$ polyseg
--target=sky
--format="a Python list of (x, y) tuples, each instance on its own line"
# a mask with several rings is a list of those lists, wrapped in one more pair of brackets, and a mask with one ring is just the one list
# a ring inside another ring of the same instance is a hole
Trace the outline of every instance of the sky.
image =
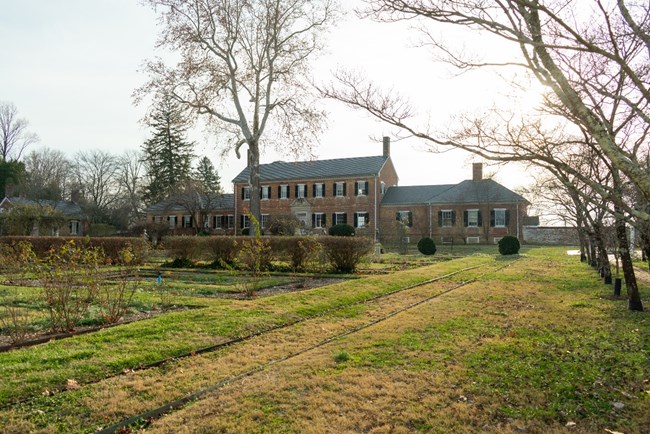
[[(71, 156), (77, 151), (99, 149), (118, 154), (130, 149), (139, 149), (151, 132), (140, 122), (147, 106), (134, 106), (132, 94), (147, 78), (141, 70), (144, 61), (155, 56), (155, 43), (158, 33), (156, 13), (136, 0), (0, 0), (0, 40), (4, 42), (0, 64), (0, 101), (13, 103), (40, 139), (39, 145), (61, 150)], [(358, 19), (353, 13), (347, 13), (326, 39), (327, 50), (313, 63), (316, 82), (328, 82), (334, 69), (343, 68), (358, 71), (387, 89), (396, 89), (412, 100), (433, 126), (447, 126), (455, 115), (489, 106), (503, 97), (505, 84), (490, 73), (479, 72), (456, 75), (445, 65), (435, 60), (426, 48), (416, 47), (418, 35), (407, 23), (389, 24)], [(396, 130), (336, 101), (324, 101), (323, 106), (328, 112), (328, 126), (314, 152), (316, 157), (323, 159), (378, 155), (382, 153), (381, 136), (393, 134)], [(409, 139), (392, 143), (391, 155), (399, 177), (399, 185), (449, 184), (471, 178), (471, 164), (480, 160), (457, 149), (441, 154), (426, 152), (424, 143)], [(244, 167), (244, 162), (233, 155), (222, 158), (213, 137), (198, 127), (189, 134), (197, 144), (196, 154), (211, 157), (227, 191), (232, 189), (230, 182)], [(484, 171), (509, 188), (518, 189), (531, 181), (524, 170), (511, 164), (506, 167), (487, 166)], [(478, 51), (498, 49), (464, 30), (447, 36)], [(279, 160), (294, 161), (296, 156), (279, 154), (268, 148), (261, 157), (262, 164)], [(356, 1), (345, 0), (345, 7), (355, 6)], [(533, 91), (530, 104), (537, 97)]]

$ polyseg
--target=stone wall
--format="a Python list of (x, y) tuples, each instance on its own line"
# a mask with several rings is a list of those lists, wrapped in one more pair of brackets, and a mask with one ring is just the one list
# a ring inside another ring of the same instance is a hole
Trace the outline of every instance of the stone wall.
[(557, 245), (579, 245), (579, 241), (577, 229), (574, 227), (561, 227), (539, 226), (523, 226), (523, 243), (528, 244)]

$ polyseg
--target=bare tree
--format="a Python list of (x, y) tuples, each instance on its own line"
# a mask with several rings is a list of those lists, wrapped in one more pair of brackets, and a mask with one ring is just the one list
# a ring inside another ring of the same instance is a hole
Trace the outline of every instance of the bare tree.
[(38, 141), (38, 136), (28, 131), (28, 121), (19, 117), (15, 104), (0, 102), (0, 155), (3, 161), (10, 159), (19, 160), (25, 149), (30, 145)]
[(59, 200), (67, 197), (69, 193), (67, 188), (70, 176), (71, 166), (69, 161), (65, 154), (61, 151), (46, 147), (29, 152), (24, 160), (27, 177), (25, 188), (26, 195), (33, 199), (44, 199)]
[(129, 215), (128, 221), (131, 223), (138, 221), (142, 213), (142, 204), (143, 182), (145, 168), (141, 153), (137, 151), (129, 150), (118, 157), (118, 170), (117, 177), (120, 188), (119, 189), (122, 193), (119, 201), (123, 202), (125, 208), (128, 209)]
[(119, 197), (118, 166), (116, 157), (104, 151), (96, 150), (90, 151), (81, 151), (75, 154), (72, 163), (73, 177), (75, 185), (83, 192), (87, 212), (92, 215), (92, 219), (96, 222), (103, 219), (108, 208), (114, 204)]
[[(421, 24), (425, 41), (445, 60), (462, 70), (474, 68), (496, 68), (523, 69), (547, 88), (544, 118), (523, 118), (497, 109), (491, 118), (461, 118), (462, 126), (454, 131), (434, 131), (425, 126), (418, 126), (414, 120), (415, 111), (409, 102), (393, 94), (383, 92), (372, 84), (353, 74), (341, 72), (336, 75), (338, 83), (322, 88), (324, 94), (368, 111), (374, 116), (429, 142), (434, 150), (451, 146), (458, 147), (490, 159), (505, 161), (532, 161), (544, 167), (557, 167), (579, 178), (604, 197), (616, 199), (616, 192), (592, 182), (555, 155), (567, 155), (573, 145), (564, 132), (559, 140), (554, 139), (558, 124), (569, 122), (578, 127), (575, 140), (582, 143), (581, 130), (587, 133), (594, 148), (639, 189), (646, 198), (650, 198), (650, 180), (638, 157), (646, 152), (650, 115), (649, 60), (648, 5), (638, 1), (514, 0), (487, 2), (480, 0), (455, 1), (437, 0), (366, 0), (368, 7), (365, 14), (379, 20), (394, 21), (407, 19)], [(454, 51), (449, 43), (432, 34), (431, 23), (461, 27), (510, 44), (517, 55), (507, 60), (468, 58)], [(650, 221), (650, 214), (634, 209), (625, 209), (640, 218)]]
[(228, 135), (228, 149), (233, 149), (239, 158), (241, 146), (247, 145), (249, 176), (251, 191), (250, 211), (260, 220), (260, 192), (259, 163), (261, 146), (266, 144), (281, 145), (284, 151), (309, 150), (321, 128), (324, 113), (316, 108), (308, 80), (309, 72), (308, 59), (318, 52), (321, 47), (320, 33), (327, 27), (333, 17), (333, 0), (261, 0), (253, 2), (246, 0), (147, 0), (150, 5), (161, 12), (162, 29), (159, 45), (177, 52), (181, 59), (175, 67), (169, 67), (160, 59), (148, 62), (145, 68), (152, 79), (135, 93), (136, 101), (149, 94), (168, 94), (192, 110), (195, 116), (204, 118), (219, 132)]

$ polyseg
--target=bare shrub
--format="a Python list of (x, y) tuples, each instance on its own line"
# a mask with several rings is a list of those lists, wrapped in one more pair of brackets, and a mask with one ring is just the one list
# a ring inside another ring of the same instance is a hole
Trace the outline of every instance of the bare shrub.
[(349, 273), (355, 271), (358, 264), (363, 258), (372, 252), (373, 246), (373, 241), (365, 237), (347, 237), (326, 236), (318, 238), (331, 264), (337, 272), (344, 273)]
[(46, 257), (35, 267), (43, 287), (42, 295), (50, 313), (50, 326), (53, 331), (72, 331), (80, 320), (85, 317), (90, 307), (97, 302), (99, 290), (99, 266), (104, 263), (106, 259), (101, 248), (84, 248), (77, 245), (72, 240), (59, 247), (50, 249)]
[(99, 303), (102, 313), (103, 319), (111, 325), (120, 321), (127, 311), (130, 303), (140, 282), (138, 270), (135, 265), (137, 258), (131, 247), (127, 247), (117, 252), (118, 264), (119, 264), (115, 283), (112, 285), (106, 284), (102, 285), (99, 294)]

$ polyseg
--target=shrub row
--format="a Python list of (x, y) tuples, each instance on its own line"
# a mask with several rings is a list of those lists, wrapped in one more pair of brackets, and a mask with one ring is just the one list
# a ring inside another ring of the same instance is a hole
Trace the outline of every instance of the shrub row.
[(136, 264), (140, 264), (144, 261), (147, 250), (147, 244), (142, 238), (124, 237), (104, 237), (100, 238), (68, 237), (58, 237), (5, 236), (0, 238), (0, 242), (9, 246), (16, 246), (19, 242), (24, 241), (30, 244), (35, 255), (39, 258), (45, 258), (51, 249), (57, 250), (72, 240), (78, 245), (90, 248), (98, 247), (102, 249), (104, 255), (108, 261), (114, 264), (121, 264), (121, 257), (120, 252), (129, 247), (135, 257), (133, 261)]
[[(291, 269), (298, 271), (304, 270), (310, 262), (315, 261), (325, 255), (327, 259), (335, 270), (339, 272), (350, 272), (354, 270), (361, 259), (372, 251), (373, 241), (363, 237), (340, 237), (330, 236), (308, 237), (286, 237), (262, 236), (259, 241), (269, 248), (262, 249), (267, 257), (262, 262), (265, 266), (269, 265), (271, 260), (285, 261), (290, 264)], [(168, 252), (171, 258), (179, 263), (184, 260), (194, 261), (210, 261), (214, 266), (224, 268), (236, 266), (238, 262), (245, 268), (250, 259), (242, 256), (242, 252), (250, 253), (251, 244), (255, 242), (255, 238), (247, 236), (226, 236), (192, 237), (166, 237), (163, 246)]]

